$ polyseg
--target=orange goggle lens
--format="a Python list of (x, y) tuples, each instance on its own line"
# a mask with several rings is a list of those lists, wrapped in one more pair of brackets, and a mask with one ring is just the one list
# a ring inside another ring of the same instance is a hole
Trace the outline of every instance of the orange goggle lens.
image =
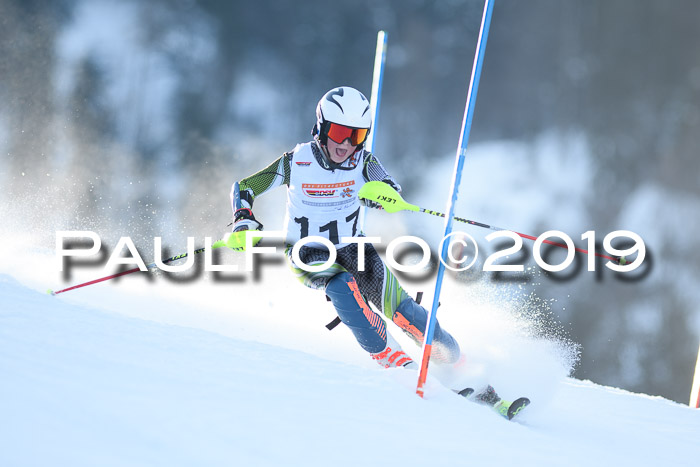
[(341, 145), (348, 137), (352, 146), (356, 146), (362, 143), (366, 140), (369, 130), (364, 128), (352, 128), (331, 122), (328, 127), (327, 136), (335, 142)]

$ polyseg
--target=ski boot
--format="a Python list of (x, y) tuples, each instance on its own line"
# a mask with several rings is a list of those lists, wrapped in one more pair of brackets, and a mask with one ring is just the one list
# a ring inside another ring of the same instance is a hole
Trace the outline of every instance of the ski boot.
[(386, 368), (394, 368), (401, 367), (409, 369), (417, 369), (418, 366), (411, 357), (406, 354), (390, 333), (387, 332), (387, 343), (385, 348), (381, 351), (377, 353), (370, 353), (371, 357), (380, 365)]

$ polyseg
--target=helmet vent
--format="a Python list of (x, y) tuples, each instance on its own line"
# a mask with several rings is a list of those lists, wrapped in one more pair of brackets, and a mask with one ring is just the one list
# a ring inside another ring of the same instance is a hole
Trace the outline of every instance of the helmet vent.
[(345, 112), (339, 102), (335, 100), (335, 96), (343, 97), (344, 95), (344, 90), (341, 86), (341, 88), (339, 88), (333, 92), (326, 95), (326, 100), (333, 103), (338, 106), (338, 107), (343, 114)]

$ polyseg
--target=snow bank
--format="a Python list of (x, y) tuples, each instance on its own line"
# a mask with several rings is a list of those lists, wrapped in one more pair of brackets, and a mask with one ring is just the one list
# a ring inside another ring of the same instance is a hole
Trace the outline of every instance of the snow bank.
[[(508, 422), (480, 405), (471, 404), (430, 378), (424, 401), (414, 395), (416, 373), (408, 370), (387, 370), (329, 359), (314, 354), (187, 327), (148, 321), (72, 303), (60, 296), (54, 297), (29, 289), (6, 274), (0, 277), (0, 373), (3, 379), (0, 388), (0, 465), (14, 466), (47, 465), (152, 465), (305, 465), (397, 465), (538, 465), (694, 465), (700, 451), (697, 441), (700, 430), (700, 412), (675, 403), (576, 380), (562, 379), (552, 400), (543, 408), (537, 398), (517, 422)], [(161, 296), (139, 296), (142, 311), (157, 305)]]

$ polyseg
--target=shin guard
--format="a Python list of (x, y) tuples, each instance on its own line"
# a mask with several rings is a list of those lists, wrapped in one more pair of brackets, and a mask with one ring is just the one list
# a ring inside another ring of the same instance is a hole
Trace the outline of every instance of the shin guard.
[(372, 311), (364, 300), (356, 282), (352, 275), (347, 272), (342, 272), (331, 279), (326, 286), (326, 294), (331, 300), (342, 322), (348, 326), (363, 349), (371, 353), (378, 353), (387, 347), (387, 336), (385, 324), (380, 316)]

